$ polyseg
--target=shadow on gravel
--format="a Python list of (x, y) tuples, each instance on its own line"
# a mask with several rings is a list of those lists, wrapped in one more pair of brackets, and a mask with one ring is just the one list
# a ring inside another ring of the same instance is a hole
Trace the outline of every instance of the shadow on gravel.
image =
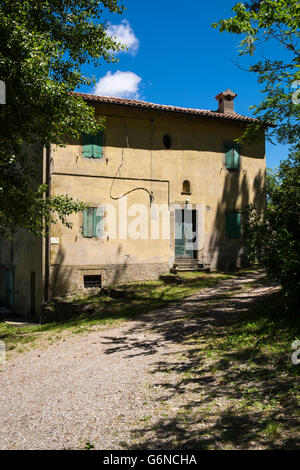
[[(239, 286), (232, 286), (232, 282), (223, 282), (221, 286), (209, 291), (197, 294), (190, 298), (165, 308), (156, 310), (149, 315), (141, 316), (133, 326), (129, 325), (125, 336), (116, 338), (108, 335), (102, 337), (103, 342), (108, 346), (105, 353), (110, 354), (120, 351), (128, 352), (127, 357), (132, 357), (144, 354), (154, 354), (160, 346), (169, 343), (182, 343), (189, 344), (195, 334), (203, 333), (209, 335), (216, 332), (216, 327), (220, 324), (227, 324), (233, 321), (240, 313), (248, 310), (255, 302), (253, 296), (244, 291), (243, 296), (236, 298), (229, 298), (242, 290)], [(147, 340), (147, 333), (157, 333), (157, 340)], [(273, 290), (274, 284), (264, 280), (264, 284)]]
[[(130, 357), (141, 354), (154, 354), (158, 346), (169, 341), (182, 344), (182, 359), (172, 354), (166, 354), (165, 361), (156, 362), (151, 371), (152, 374), (165, 373), (166, 380), (157, 382), (156, 387), (161, 391), (155, 399), (159, 406), (170, 405), (163, 417), (144, 425), (137, 426), (132, 430), (133, 444), (125, 448), (132, 449), (293, 449), (299, 448), (299, 382), (295, 379), (300, 370), (291, 363), (290, 343), (300, 334), (300, 321), (283, 317), (281, 309), (281, 294), (273, 290), (262, 294), (256, 299), (247, 295), (234, 301), (234, 312), (229, 309), (225, 315), (223, 310), (228, 308), (228, 302), (208, 309), (190, 312), (183, 307), (180, 311), (174, 309), (175, 320), (157, 317), (153, 323), (142, 322), (137, 328), (130, 328), (124, 337), (115, 342), (106, 337), (107, 343), (114, 344), (105, 351), (110, 354), (118, 350), (126, 351)], [(159, 332), (159, 339), (151, 343), (145, 340), (135, 341), (130, 339), (143, 331)], [(175, 315), (183, 317), (180, 321)], [(168, 309), (171, 316), (172, 310)]]

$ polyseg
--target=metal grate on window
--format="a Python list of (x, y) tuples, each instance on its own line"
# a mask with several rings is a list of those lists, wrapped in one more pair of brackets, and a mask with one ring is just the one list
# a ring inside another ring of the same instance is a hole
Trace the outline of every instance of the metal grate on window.
[(84, 284), (84, 288), (100, 288), (101, 286), (101, 275), (85, 275), (83, 278)]

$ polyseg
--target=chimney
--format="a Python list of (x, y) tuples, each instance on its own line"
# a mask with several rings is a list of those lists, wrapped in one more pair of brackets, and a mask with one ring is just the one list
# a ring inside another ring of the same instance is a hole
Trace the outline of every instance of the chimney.
[(234, 99), (238, 96), (229, 89), (227, 89), (227, 90), (219, 94), (214, 98), (219, 101), (218, 102), (218, 112), (228, 114), (233, 114), (235, 113), (234, 108)]

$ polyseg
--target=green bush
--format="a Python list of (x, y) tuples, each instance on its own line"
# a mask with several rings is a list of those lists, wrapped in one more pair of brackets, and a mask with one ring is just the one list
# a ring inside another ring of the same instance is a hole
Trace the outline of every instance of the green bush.
[(286, 160), (282, 162), (276, 172), (267, 172), (267, 207), (263, 214), (259, 214), (254, 204), (250, 204), (244, 211), (243, 224), (243, 232), (248, 248), (250, 261), (256, 259), (265, 266), (270, 277), (282, 285), (285, 298), (285, 305), (291, 311), (295, 309), (300, 299), (299, 279), (300, 263), (299, 209), (300, 203), (300, 152), (296, 151)]

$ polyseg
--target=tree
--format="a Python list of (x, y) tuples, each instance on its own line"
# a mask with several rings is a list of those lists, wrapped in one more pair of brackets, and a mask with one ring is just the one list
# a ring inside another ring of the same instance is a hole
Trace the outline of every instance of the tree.
[[(299, 0), (255, 0), (250, 3), (238, 3), (233, 9), (236, 15), (228, 20), (222, 20), (213, 27), (219, 27), (221, 32), (225, 31), (245, 36), (241, 43), (241, 55), (248, 54), (253, 56), (258, 44), (272, 40), (276, 42), (276, 59), (266, 58), (251, 66), (249, 70), (257, 74), (259, 83), (264, 84), (264, 98), (260, 104), (254, 107), (254, 112), (262, 122), (248, 127), (242, 139), (253, 139), (257, 131), (269, 121), (278, 124), (271, 132), (279, 142), (291, 144), (290, 157), (281, 163), (277, 171), (267, 174), (267, 207), (263, 214), (258, 213), (256, 206), (251, 203), (244, 211), (243, 235), (248, 248), (250, 260), (257, 259), (266, 267), (270, 277), (281, 283), (287, 307), (291, 308), (299, 303), (300, 241), (299, 231), (300, 213), (300, 90), (300, 52), (299, 48), (300, 4)], [(285, 53), (281, 61), (277, 59), (283, 49)]]
[(243, 139), (251, 139), (259, 128), (263, 128), (266, 122), (272, 122), (278, 125), (270, 131), (269, 138), (276, 137), (279, 142), (293, 145), (299, 148), (300, 134), (300, 51), (299, 46), (300, 28), (300, 4), (298, 0), (261, 0), (249, 2), (240, 2), (232, 8), (236, 15), (228, 19), (224, 19), (212, 25), (222, 32), (226, 31), (232, 33), (245, 36), (241, 42), (240, 56), (247, 54), (253, 56), (258, 46), (271, 41), (275, 44), (275, 58), (267, 58), (250, 66), (249, 71), (257, 74), (259, 83), (264, 84), (263, 92), (265, 97), (260, 104), (252, 107), (256, 116), (260, 118), (261, 124), (249, 125)]
[(48, 225), (56, 219), (55, 213), (63, 223), (67, 223), (66, 217), (72, 212), (82, 210), (83, 204), (65, 195), (47, 198), (47, 185), (37, 185), (37, 169), (42, 149), (51, 144), (63, 145), (66, 136), (77, 138), (83, 132), (95, 134), (98, 130), (103, 128), (103, 120), (96, 120), (92, 109), (82, 99), (71, 92), (81, 85), (91, 85), (92, 80), (81, 73), (83, 65), (91, 61), (98, 66), (102, 61), (115, 62), (114, 53), (123, 47), (106, 33), (107, 23), (101, 20), (103, 12), (122, 14), (124, 6), (119, 5), (119, 0), (0, 0), (0, 79), (5, 82), (7, 94), (6, 105), (0, 105), (0, 232), (5, 234), (18, 227), (25, 228), (29, 233), (42, 234), (44, 225)]
[(259, 11), (260, 7), (260, 3), (261, 4), (263, 0), (251, 0), (251, 3), (246, 2), (245, 5), (248, 10), (256, 12)]
[(300, 228), (299, 224), (300, 216), (300, 152), (295, 152), (286, 160), (281, 163), (278, 170), (268, 175), (267, 182), (268, 204), (263, 215), (259, 214), (254, 205), (249, 205), (244, 212), (244, 221), (243, 234), (249, 250), (249, 259), (257, 259), (266, 267), (270, 277), (282, 284), (287, 307), (292, 308), (300, 303), (300, 283), (299, 279), (300, 265)]

